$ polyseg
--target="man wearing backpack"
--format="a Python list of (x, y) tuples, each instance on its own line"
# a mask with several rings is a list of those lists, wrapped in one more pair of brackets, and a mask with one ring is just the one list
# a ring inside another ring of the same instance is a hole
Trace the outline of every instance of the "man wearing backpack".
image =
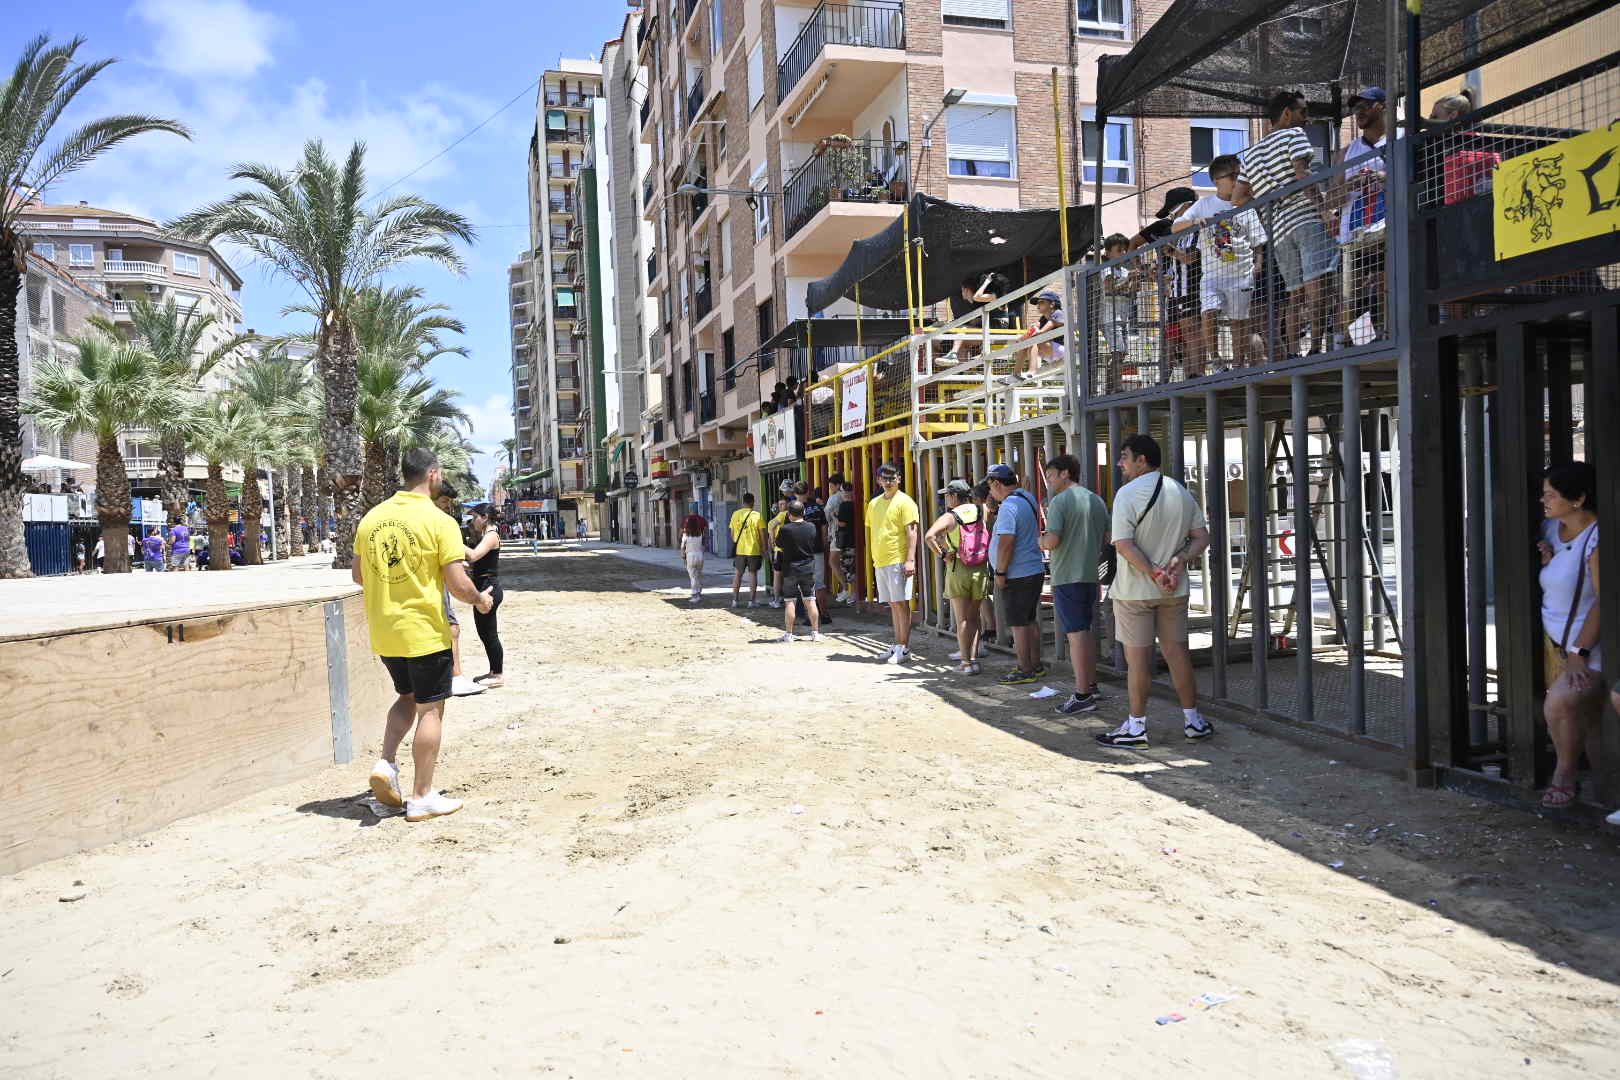
[(1095, 737), (1102, 745), (1145, 748), (1149, 745), (1146, 724), (1147, 701), (1151, 684), (1155, 635), (1173, 680), (1184, 714), (1184, 736), (1197, 741), (1214, 735), (1214, 727), (1198, 712), (1196, 684), (1188, 646), (1188, 586), (1186, 569), (1210, 544), (1206, 518), (1196, 500), (1180, 483), (1160, 473), (1161, 450), (1151, 437), (1138, 433), (1123, 441), (1118, 466), (1128, 481), (1116, 494), (1111, 530), (1119, 561), (1118, 574), (1108, 593), (1114, 608), (1116, 634), (1127, 656), (1130, 717), (1115, 730)]
[(994, 569), (995, 590), (1002, 595), (1006, 623), (1012, 629), (1018, 662), (1014, 670), (1001, 677), (1000, 682), (1008, 685), (1034, 683), (1049, 672), (1039, 659), (1040, 637), (1037, 619), (1046, 570), (1040, 547), (1039, 511), (1033, 496), (1020, 486), (1018, 474), (1006, 463), (997, 463), (986, 472), (991, 494), (1000, 503), (992, 538), (991, 563)]
[(1051, 554), (1051, 573), (1054, 603), (1061, 632), (1066, 635), (1076, 689), (1056, 711), (1067, 716), (1095, 711), (1097, 645), (1093, 622), (1099, 591), (1098, 568), (1103, 545), (1108, 539), (1109, 517), (1106, 505), (1096, 493), (1080, 485), (1081, 466), (1075, 456), (1064, 454), (1053, 458), (1043, 468), (1049, 491), (1053, 493), (1048, 504), (1046, 525), (1039, 545)]

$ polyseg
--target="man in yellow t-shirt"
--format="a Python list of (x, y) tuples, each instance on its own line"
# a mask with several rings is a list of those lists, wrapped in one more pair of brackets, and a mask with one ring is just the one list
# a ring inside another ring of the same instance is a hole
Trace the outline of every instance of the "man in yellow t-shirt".
[[(445, 591), (484, 614), (493, 608), (492, 592), (475, 589), (466, 566), (466, 550), (460, 529), (433, 501), (444, 483), (437, 457), (425, 449), (413, 448), (404, 453), (401, 470), (406, 488), (372, 509), (362, 519), (356, 531), (352, 580), (362, 586), (372, 646), (389, 672), (398, 697), (388, 713), (382, 753), (370, 776), (370, 787), (378, 801), (390, 807), (404, 807), (408, 821), (421, 821), (459, 811), (462, 803), (439, 793), (431, 786), (442, 735), (444, 703), (451, 694), (453, 669), (452, 639), (444, 599)], [(402, 796), (396, 757), (399, 745), (413, 727), (413, 789), (409, 799)]]
[(763, 563), (765, 520), (754, 507), (754, 495), (746, 492), (743, 496), (743, 507), (732, 514), (729, 526), (734, 548), (734, 573), (732, 607), (739, 608), (739, 594), (743, 575), (746, 571), (750, 576), (750, 596), (748, 607), (756, 607), (758, 573)]
[(901, 664), (909, 658), (909, 639), (912, 621), (911, 604), (919, 531), (919, 510), (914, 500), (900, 490), (900, 471), (894, 464), (883, 463), (876, 476), (883, 492), (869, 502), (866, 512), (867, 545), (874, 571), (879, 602), (889, 605), (896, 641), (884, 658), (888, 664)]

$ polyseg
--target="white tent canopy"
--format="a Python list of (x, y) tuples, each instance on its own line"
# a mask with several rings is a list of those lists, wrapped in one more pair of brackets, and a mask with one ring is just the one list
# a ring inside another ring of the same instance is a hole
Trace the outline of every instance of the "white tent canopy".
[(93, 465), (50, 455), (39, 455), (25, 459), (20, 466), (24, 472), (43, 472), (53, 470), (86, 470), (94, 468)]

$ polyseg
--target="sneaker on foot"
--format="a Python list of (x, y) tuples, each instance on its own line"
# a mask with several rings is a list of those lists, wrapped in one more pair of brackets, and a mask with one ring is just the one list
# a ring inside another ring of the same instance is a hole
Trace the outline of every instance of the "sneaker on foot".
[(689, 604), (692, 606), (697, 606), (700, 602), (700, 597), (694, 595), (689, 598)]
[(777, 598), (773, 597), (769, 602), (769, 607), (773, 609), (780, 609), (781, 605), (781, 601)]
[(1056, 711), (1061, 714), (1068, 715), (1095, 712), (1098, 704), (1090, 694), (1072, 693), (1066, 701), (1056, 707)]
[(1190, 740), (1200, 740), (1209, 738), (1216, 733), (1212, 723), (1205, 718), (1201, 718), (1201, 724), (1194, 724), (1189, 722), (1184, 725), (1184, 736)]
[(432, 791), (421, 799), (413, 798), (405, 801), (406, 821), (417, 822), (452, 814), (462, 808), (463, 801), (449, 798), (436, 791)]
[(747, 608), (752, 609), (757, 608), (757, 603), (751, 600), (746, 604)]
[(738, 599), (733, 598), (730, 605), (731, 609), (737, 609), (740, 607), (740, 603)]
[(781, 644), (792, 644), (795, 640), (795, 635), (788, 633), (784, 633), (782, 636), (776, 639), (776, 643)]
[(967, 675), (974, 676), (981, 674), (981, 667), (979, 663), (975, 662), (971, 662), (963, 665), (962, 672)]
[(951, 652), (948, 656), (948, 660), (955, 662), (961, 662), (963, 657), (963, 652), (959, 649)]
[(485, 692), (485, 686), (474, 680), (461, 675), (453, 677), (451, 690), (452, 696), (470, 696)]
[(1032, 674), (1036, 679), (1046, 677), (1049, 673), (1049, 667), (1044, 663), (1038, 663)]
[(1107, 746), (1146, 748), (1150, 745), (1145, 727), (1135, 728), (1128, 720), (1112, 731), (1095, 736), (1097, 743)]
[(889, 665), (898, 665), (906, 662), (910, 657), (910, 653), (908, 648), (904, 646), (896, 645), (892, 649), (886, 661)]
[(809, 640), (812, 642), (820, 642), (824, 640), (823, 635), (818, 631), (812, 633)]
[(1004, 685), (1017, 685), (1034, 683), (1039, 679), (1039, 675), (1016, 668), (999, 677), (998, 682)]
[(383, 805), (394, 808), (399, 808), (405, 804), (401, 791), (398, 766), (380, 758), (374, 766), (369, 779), (370, 786), (373, 796)]

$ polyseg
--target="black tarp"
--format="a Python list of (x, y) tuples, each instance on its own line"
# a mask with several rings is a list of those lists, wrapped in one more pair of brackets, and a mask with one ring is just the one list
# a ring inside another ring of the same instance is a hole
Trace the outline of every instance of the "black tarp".
[(793, 320), (760, 346), (762, 350), (811, 347), (838, 347), (862, 345), (887, 345), (906, 337), (910, 329), (908, 320), (902, 317), (870, 316), (857, 321), (854, 317), (823, 317)]
[[(919, 193), (910, 202), (911, 233), (923, 240), (923, 304), (934, 303), (959, 294), (961, 281), (970, 275), (996, 270), (1007, 274), (1016, 284), (1056, 271), (1062, 264), (1059, 212), (1055, 209), (997, 210), (957, 204)], [(807, 304), (809, 312), (823, 311), (841, 298), (855, 299), (857, 281), (862, 305), (887, 310), (906, 310), (909, 300), (901, 255), (905, 231), (903, 218), (897, 218), (880, 233), (854, 243), (842, 266), (831, 275), (808, 285)], [(1095, 243), (1094, 207), (1069, 207), (1070, 259), (1076, 261)]]
[[(1105, 115), (1148, 117), (1261, 116), (1267, 98), (1281, 89), (1300, 89), (1320, 112), (1329, 112), (1336, 84), (1342, 100), (1363, 87), (1388, 82), (1387, 40), (1389, 0), (1177, 0), (1126, 55), (1105, 58), (1100, 68), (1096, 108)], [(1512, 51), (1612, 5), (1609, 0), (1423, 0), (1421, 85), (1431, 86)], [(1406, 23), (1404, 6), (1397, 21), (1399, 47), (1405, 49)], [(1393, 97), (1405, 87), (1384, 87)]]

